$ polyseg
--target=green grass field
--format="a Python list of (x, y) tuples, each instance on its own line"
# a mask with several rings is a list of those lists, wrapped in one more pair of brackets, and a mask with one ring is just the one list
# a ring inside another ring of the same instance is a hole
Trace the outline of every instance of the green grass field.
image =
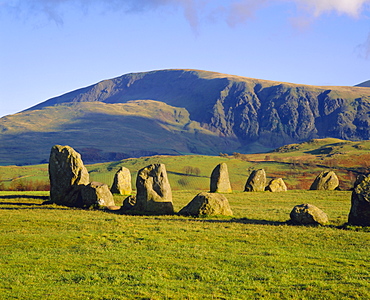
[[(346, 221), (350, 206), (350, 191), (290, 191), (285, 193), (251, 193), (235, 192), (227, 196), (235, 217), (210, 217), (197, 219), (177, 216), (133, 216), (104, 211), (79, 210), (53, 205), (41, 205), (48, 192), (0, 192), (0, 278), (0, 299), (208, 299), (370, 299), (370, 233), (368, 228), (340, 228)], [(328, 214), (331, 225), (323, 227), (290, 226), (285, 223), (294, 204), (308, 203), (316, 205)], [(197, 194), (195, 190), (173, 190), (174, 208), (177, 212)], [(118, 205), (124, 197), (115, 196)]]
[[(111, 185), (116, 171), (122, 166), (128, 168), (132, 175), (132, 185), (135, 189), (137, 171), (153, 163), (165, 163), (172, 190), (209, 190), (209, 178), (216, 165), (222, 162), (227, 163), (231, 185), (234, 191), (243, 191), (246, 180), (252, 170), (261, 168), (265, 169), (268, 179), (282, 177), (289, 189), (307, 190), (320, 172), (330, 170), (334, 170), (340, 181), (340, 189), (347, 190), (351, 188), (357, 175), (370, 173), (370, 141), (355, 142), (329, 138), (312, 140), (304, 143), (287, 145), (278, 149), (274, 152), (255, 154), (240, 154), (215, 156), (195, 155), (171, 156), (152, 156), (120, 160), (111, 162), (86, 165), (89, 172), (91, 181), (99, 181)], [(35, 186), (38, 182), (48, 184), (48, 164), (19, 166), (0, 166), (0, 190), (25, 185), (31, 181)], [(187, 174), (185, 170), (190, 167), (199, 169), (199, 173)]]

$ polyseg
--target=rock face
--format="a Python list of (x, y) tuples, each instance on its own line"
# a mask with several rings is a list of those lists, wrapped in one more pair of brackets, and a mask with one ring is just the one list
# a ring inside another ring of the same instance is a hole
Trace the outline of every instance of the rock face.
[(333, 171), (322, 171), (316, 178), (312, 184), (310, 188), (310, 190), (334, 190), (338, 189), (339, 185), (339, 181), (337, 176), (336, 175)]
[(351, 200), (351, 207), (350, 212), (348, 218), (348, 223), (353, 225), (366, 226), (370, 226), (370, 178), (369, 176), (362, 179), (355, 187), (352, 193)]
[(302, 204), (294, 207), (290, 214), (291, 221), (293, 224), (300, 225), (323, 225), (328, 224), (328, 218), (326, 214), (321, 210), (315, 206), (310, 204)]
[(56, 145), (52, 147), (50, 156), (49, 165), (50, 191), (50, 198), (51, 202), (61, 205), (83, 208), (99, 208), (108, 206), (112, 207), (115, 206), (113, 197), (107, 185), (96, 182), (89, 183), (89, 175), (82, 161), (80, 154), (75, 151), (72, 147)]
[(82, 161), (80, 154), (75, 151), (72, 147), (66, 146), (54, 145), (51, 150), (49, 162), (50, 195), (50, 198), (53, 203), (64, 205), (73, 206), (67, 194), (75, 194), (79, 189), (75, 187), (81, 185), (85, 185), (89, 183), (89, 174)]
[(258, 170), (253, 170), (248, 179), (246, 183), (244, 191), (246, 192), (250, 192), (265, 191), (266, 183), (266, 174), (263, 168)]
[(138, 173), (136, 183), (137, 192), (136, 199), (135, 210), (156, 214), (174, 214), (172, 199), (172, 193), (170, 185), (168, 179), (166, 169), (164, 164), (153, 164), (141, 169)]
[[(91, 160), (113, 161), (112, 151), (121, 158), (132, 157), (136, 151), (144, 152), (148, 149), (158, 149), (158, 154), (185, 152), (216, 155), (222, 152), (234, 152), (241, 148), (262, 145), (269, 148), (274, 148), (288, 144), (301, 142), (314, 138), (334, 137), (351, 140), (370, 140), (370, 107), (368, 103), (370, 89), (350, 87), (317, 87), (261, 80), (198, 70), (159, 70), (150, 72), (132, 73), (98, 83), (48, 100), (20, 113), (0, 119), (0, 158), (9, 157), (8, 162), (13, 164), (29, 162), (38, 163), (44, 159), (45, 154), (40, 152), (40, 143), (34, 143), (35, 138), (46, 145), (56, 139), (68, 139), (81, 149), (85, 144), (98, 151), (91, 156)], [(150, 100), (146, 100), (146, 105), (132, 103), (134, 99), (152, 99), (171, 108), (172, 114), (168, 109), (165, 113), (155, 114), (156, 118), (144, 124), (141, 116), (146, 114), (145, 108)], [(93, 135), (84, 135), (92, 123), (105, 133), (105, 144)], [(43, 119), (52, 114), (57, 116), (54, 121), (62, 120), (59, 129), (48, 128)], [(71, 102), (82, 112), (78, 115), (69, 114)], [(168, 136), (169, 133), (174, 136), (167, 144), (157, 137), (162, 134)], [(62, 123), (68, 123), (71, 130), (63, 130)], [(118, 139), (116, 135), (123, 131), (128, 132)], [(182, 130), (170, 130), (174, 124)], [(31, 155), (17, 155), (26, 151)], [(133, 115), (132, 105), (138, 113)], [(112, 120), (116, 125), (111, 129)], [(124, 104), (130, 103), (126, 110)], [(126, 150), (122, 153), (123, 145)]]
[(202, 192), (195, 196), (189, 204), (180, 210), (178, 214), (188, 216), (216, 215), (232, 216), (233, 214), (228, 201), (224, 195), (220, 194)]
[(116, 173), (114, 177), (114, 180), (111, 188), (111, 192), (114, 193), (124, 195), (129, 195), (132, 193), (131, 180), (131, 175), (130, 170), (124, 167), (121, 167)]
[(283, 192), (287, 191), (287, 187), (285, 183), (282, 178), (278, 178), (271, 180), (266, 188), (266, 191), (275, 192)]
[(210, 192), (213, 193), (217, 192), (218, 193), (232, 193), (232, 189), (230, 184), (228, 170), (226, 163), (220, 163), (220, 164), (216, 166), (212, 172), (210, 180)]

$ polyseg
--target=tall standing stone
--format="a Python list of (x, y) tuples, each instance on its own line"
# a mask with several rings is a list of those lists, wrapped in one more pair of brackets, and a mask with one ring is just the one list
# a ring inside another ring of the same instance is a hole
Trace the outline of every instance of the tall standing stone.
[(67, 146), (56, 145), (51, 148), (49, 163), (50, 194), (50, 199), (53, 203), (70, 206), (70, 202), (68, 198), (68, 194), (75, 193), (77, 186), (89, 184), (89, 174), (82, 161), (80, 154), (71, 147)]
[(322, 171), (316, 178), (312, 184), (310, 188), (310, 190), (334, 190), (338, 189), (339, 185), (339, 180), (335, 173), (332, 171)]
[(230, 184), (228, 171), (227, 164), (225, 163), (220, 163), (220, 164), (216, 166), (212, 172), (210, 180), (210, 192), (213, 193), (217, 192), (218, 193), (232, 193), (232, 189)]
[(136, 183), (137, 192), (136, 199), (136, 203), (134, 209), (139, 211), (151, 213), (156, 214), (173, 214), (174, 212), (172, 198), (172, 193), (170, 185), (168, 179), (166, 169), (164, 164), (153, 164), (141, 169), (138, 173)]
[(111, 192), (114, 193), (124, 195), (129, 195), (132, 193), (131, 178), (131, 174), (129, 169), (124, 167), (121, 167), (115, 174), (113, 183), (111, 188)]
[(362, 181), (357, 182), (351, 196), (351, 207), (350, 212), (348, 218), (348, 223), (353, 225), (366, 226), (370, 226), (370, 176), (362, 177)]
[(248, 179), (246, 183), (244, 191), (247, 192), (252, 192), (265, 191), (266, 183), (266, 174), (264, 169), (259, 169), (257, 170), (253, 170)]
[(50, 193), (50, 198), (51, 202), (61, 205), (83, 208), (92, 208), (113, 207), (115, 206), (113, 196), (110, 191), (108, 186), (104, 184), (96, 182), (89, 183), (89, 175), (82, 161), (80, 154), (75, 151), (72, 147), (56, 145), (52, 147), (50, 156), (49, 165)]

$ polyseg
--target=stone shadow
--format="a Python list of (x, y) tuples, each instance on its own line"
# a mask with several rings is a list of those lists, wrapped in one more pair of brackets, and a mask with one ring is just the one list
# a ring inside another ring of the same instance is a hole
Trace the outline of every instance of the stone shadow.
[(171, 171), (167, 171), (168, 174), (172, 174), (181, 176), (194, 177), (198, 177), (209, 178), (209, 176), (204, 175), (200, 175), (190, 174), (178, 172)]
[(33, 199), (48, 200), (49, 198), (49, 196), (40, 196), (24, 195), (2, 195), (4, 196), (0, 196), (0, 199), (15, 199), (22, 198), (29, 199)]
[(185, 219), (179, 220), (182, 221), (192, 221), (208, 223), (239, 223), (243, 224), (264, 225), (270, 225), (274, 226), (287, 225), (290, 223), (286, 222), (277, 221), (263, 220), (254, 219), (242, 218), (235, 218), (227, 220), (219, 219), (211, 219), (193, 218), (189, 217), (191, 218), (185, 220)]
[[(279, 226), (284, 225), (291, 225), (291, 222), (289, 220), (284, 222), (280, 221), (261, 220), (255, 219), (244, 218), (218, 219), (210, 219), (202, 217), (185, 217), (177, 214), (169, 215), (164, 214), (162, 215), (155, 215), (138, 211), (133, 211), (113, 210), (105, 209), (104, 212), (110, 213), (118, 215), (140, 216), (144, 216), (146, 217), (150, 216), (154, 217), (158, 220), (168, 221), (189, 222), (193, 222), (216, 223), (240, 223), (244, 224), (265, 225)], [(170, 216), (182, 217), (184, 218), (167, 218)], [(161, 218), (162, 216), (166, 216), (166, 218)]]

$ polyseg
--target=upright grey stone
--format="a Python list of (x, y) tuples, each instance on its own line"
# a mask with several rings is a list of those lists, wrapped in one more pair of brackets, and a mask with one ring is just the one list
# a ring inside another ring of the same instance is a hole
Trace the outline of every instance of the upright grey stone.
[(85, 185), (89, 183), (89, 174), (82, 161), (80, 154), (71, 147), (68, 146), (54, 145), (51, 150), (49, 162), (50, 195), (50, 199), (54, 204), (73, 206), (73, 204), (67, 196), (76, 192), (76, 187), (80, 185)]
[(266, 174), (264, 169), (259, 169), (257, 170), (253, 170), (248, 179), (246, 183), (244, 191), (247, 192), (252, 192), (265, 191), (266, 183)]
[(180, 210), (178, 214), (188, 216), (216, 215), (232, 216), (233, 214), (228, 201), (226, 197), (222, 194), (214, 193), (201, 192), (192, 199), (185, 207)]
[(334, 190), (338, 189), (339, 185), (339, 180), (335, 173), (332, 171), (322, 171), (316, 178), (312, 184), (310, 188), (310, 190)]
[(72, 147), (56, 145), (52, 147), (49, 161), (50, 195), (51, 202), (61, 205), (83, 208), (92, 208), (113, 207), (115, 206), (113, 197), (107, 185), (95, 182), (89, 183), (89, 175), (82, 161), (80, 154), (75, 151)]
[(287, 187), (285, 183), (282, 178), (278, 178), (271, 180), (266, 188), (266, 191), (275, 192), (283, 192), (287, 191)]
[(348, 223), (353, 225), (366, 226), (370, 226), (370, 176), (365, 177), (361, 177), (362, 181), (356, 182), (355, 187), (352, 193), (351, 200), (351, 207), (350, 212), (348, 218)]
[(230, 184), (228, 171), (227, 164), (225, 163), (221, 163), (216, 166), (212, 172), (210, 180), (210, 192), (213, 193), (217, 192), (218, 193), (232, 193), (232, 189)]
[(166, 169), (164, 164), (153, 164), (141, 169), (138, 173), (136, 183), (137, 192), (136, 199), (136, 203), (134, 209), (139, 211), (151, 213), (156, 214), (173, 214), (174, 212), (172, 200), (172, 193), (170, 185), (168, 179)]
[(121, 167), (115, 174), (113, 183), (111, 188), (111, 192), (114, 193), (124, 195), (129, 195), (132, 193), (131, 178), (131, 174), (129, 169), (125, 167)]
[(328, 218), (326, 214), (321, 210), (315, 206), (310, 204), (302, 204), (294, 207), (290, 214), (291, 221), (293, 224), (300, 225), (324, 225), (328, 224)]

